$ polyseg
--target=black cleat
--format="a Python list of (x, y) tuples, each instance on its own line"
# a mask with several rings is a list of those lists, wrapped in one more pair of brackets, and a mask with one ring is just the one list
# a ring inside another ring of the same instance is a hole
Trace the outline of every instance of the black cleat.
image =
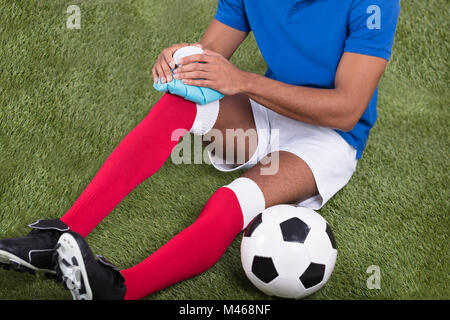
[(51, 220), (40, 220), (28, 226), (33, 229), (27, 236), (19, 238), (0, 239), (0, 267), (9, 270), (11, 269), (20, 272), (26, 272), (34, 274), (36, 272), (44, 272), (48, 277), (55, 274), (52, 258), (55, 246), (62, 233), (68, 231), (69, 227), (59, 219)]
[(125, 295), (126, 289), (124, 283), (125, 279), (117, 268), (103, 257), (98, 255), (94, 256), (87, 243), (83, 237), (77, 233), (71, 231), (62, 234), (58, 241), (54, 255), (54, 260), (56, 267), (57, 276), (62, 282), (66, 289), (70, 291), (75, 300), (123, 300)]

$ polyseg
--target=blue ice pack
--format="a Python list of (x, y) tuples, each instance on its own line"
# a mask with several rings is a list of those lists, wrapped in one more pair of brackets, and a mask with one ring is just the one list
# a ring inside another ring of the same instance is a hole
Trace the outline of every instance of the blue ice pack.
[(153, 85), (156, 90), (162, 92), (169, 92), (176, 95), (180, 96), (188, 100), (200, 105), (206, 104), (220, 99), (224, 97), (224, 95), (217, 91), (210, 88), (193, 86), (184, 84), (181, 80), (173, 79), (171, 82), (161, 83), (160, 79), (158, 79), (158, 82)]

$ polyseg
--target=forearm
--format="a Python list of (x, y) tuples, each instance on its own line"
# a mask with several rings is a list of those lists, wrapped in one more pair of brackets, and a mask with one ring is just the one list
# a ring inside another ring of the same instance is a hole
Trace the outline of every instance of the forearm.
[(336, 89), (321, 89), (290, 85), (253, 73), (243, 72), (243, 79), (240, 91), (248, 96), (255, 101), (276, 112), (296, 120), (311, 124), (324, 126), (334, 128), (341, 130), (348, 131), (352, 129), (360, 115), (355, 115), (351, 100), (344, 90)]

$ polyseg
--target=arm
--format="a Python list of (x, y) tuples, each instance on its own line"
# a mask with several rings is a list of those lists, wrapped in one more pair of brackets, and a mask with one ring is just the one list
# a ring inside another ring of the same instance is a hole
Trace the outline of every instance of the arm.
[[(352, 53), (344, 53), (342, 57), (336, 73), (334, 89), (319, 89), (290, 85), (255, 74), (239, 70), (223, 57), (213, 52), (208, 51), (204, 54), (187, 57), (182, 61), (183, 65), (177, 72), (175, 77), (190, 85), (210, 87), (225, 94), (232, 94), (243, 93), (259, 103), (279, 113), (291, 118), (312, 124), (330, 127), (345, 131), (350, 131), (360, 119), (370, 101), (387, 64), (387, 60), (370, 56)], [(190, 63), (200, 61), (205, 62), (204, 64)]]
[(213, 19), (204, 34), (200, 42), (200, 43), (204, 49), (208, 49), (217, 53), (221, 54), (224, 58), (230, 59), (233, 54), (243, 41), (244, 41), (248, 34), (248, 32), (244, 32), (230, 27), (222, 23), (215, 19)]
[(380, 58), (351, 53), (344, 53), (336, 73), (335, 89), (320, 89), (289, 85), (256, 74), (246, 73), (241, 75), (246, 79), (239, 91), (244, 93), (257, 102), (285, 116), (307, 123), (335, 128), (344, 131), (351, 131), (363, 114), (372, 97), (387, 64), (386, 60)]

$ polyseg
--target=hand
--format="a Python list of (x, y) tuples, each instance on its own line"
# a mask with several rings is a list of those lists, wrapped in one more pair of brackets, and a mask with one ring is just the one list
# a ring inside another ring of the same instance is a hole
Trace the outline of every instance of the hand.
[(155, 83), (158, 82), (158, 78), (160, 78), (162, 83), (164, 83), (172, 81), (172, 74), (171, 69), (175, 69), (175, 63), (173, 59), (173, 54), (180, 48), (193, 45), (193, 46), (197, 46), (202, 47), (199, 43), (192, 44), (186, 43), (182, 43), (180, 44), (176, 44), (164, 49), (158, 57), (152, 69), (153, 78)]
[(186, 57), (179, 61), (179, 67), (174, 72), (175, 79), (180, 79), (184, 84), (202, 87), (207, 87), (218, 91), (225, 95), (233, 95), (242, 92), (243, 84), (245, 84), (245, 72), (240, 70), (225, 58), (221, 55), (210, 50), (205, 49), (203, 54), (199, 54)]

